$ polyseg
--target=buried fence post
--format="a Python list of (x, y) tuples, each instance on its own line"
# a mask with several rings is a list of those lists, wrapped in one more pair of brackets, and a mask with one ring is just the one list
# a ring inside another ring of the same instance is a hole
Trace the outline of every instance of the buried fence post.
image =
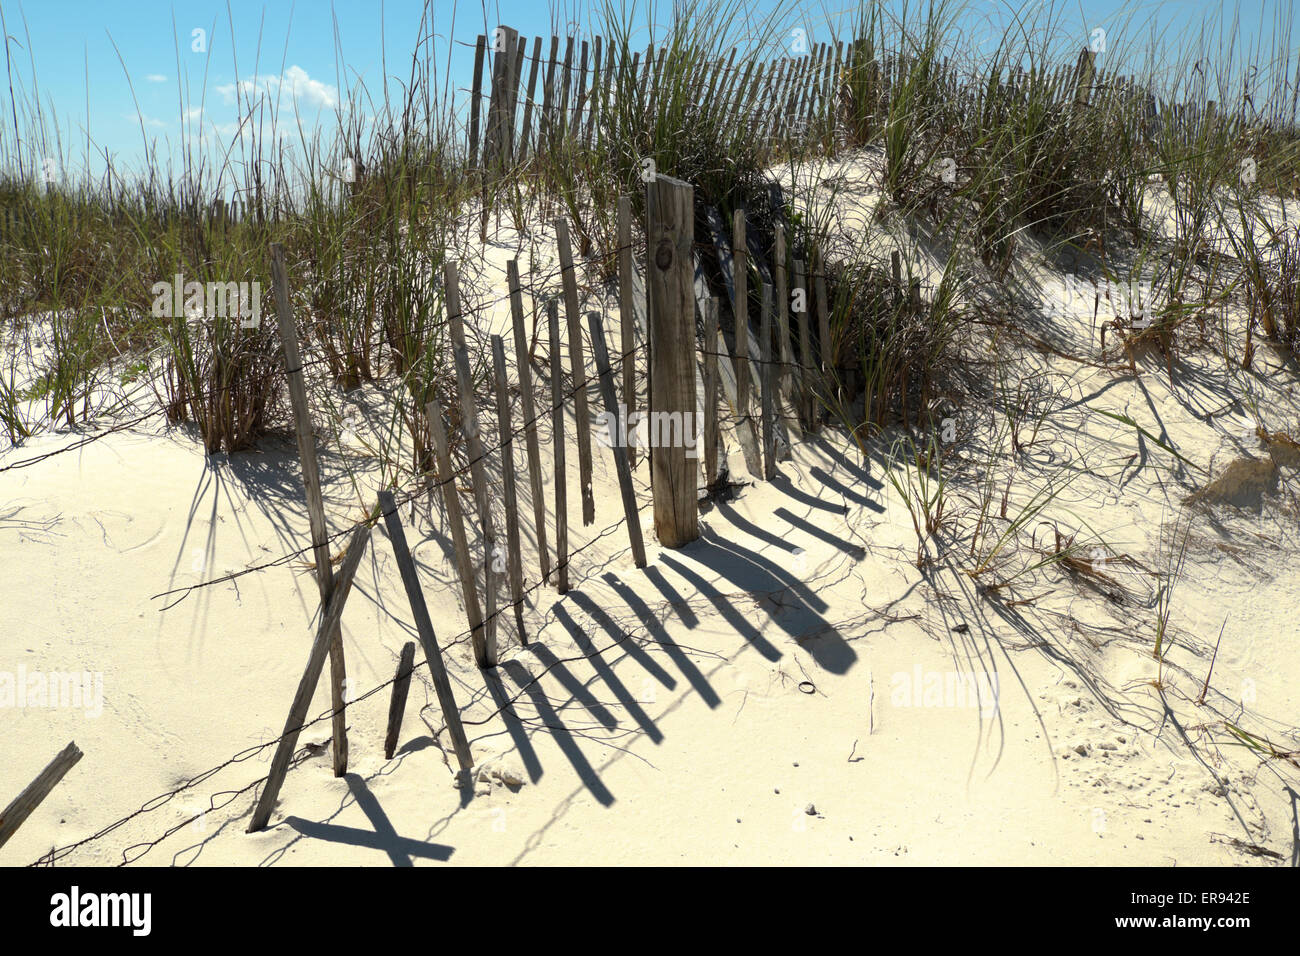
[[(279, 334), (282, 342), (311, 533), (316, 580), (322, 608), (327, 604), (335, 585), (329, 550), (329, 539), (324, 510), (318, 463), (290, 297), (283, 247), (277, 242), (270, 245), (272, 275)], [(348, 747), (346, 732), (346, 716), (343, 711), (346, 671), (341, 632), (331, 635), (330, 649), (332, 705), (334, 710), (333, 731), (333, 770), (336, 777), (342, 777), (347, 771)]]
[(400, 734), (400, 730), (412, 675), (415, 646), (414, 642), (406, 642), (401, 653), (392, 689), (384, 748), (385, 759), (392, 759)]
[(82, 751), (71, 741), (0, 814), (0, 848), (4, 845), (67, 773), (83, 756)]
[[(439, 648), (393, 496), (389, 489), (379, 492), (379, 501), (395, 556), (412, 611), (418, 638), (422, 646), (455, 753), (462, 770), (468, 770), (473, 763), (465, 733)], [(390, 735), (395, 735), (390, 714)]]
[(495, 666), (493, 650), (486, 637), (483, 616), (476, 589), (476, 581), (465, 532), (464, 517), (455, 483), (456, 474), (452, 467), (445, 425), (442, 413), (434, 401), (425, 406), (434, 445), (440, 485), (450, 528), (466, 612), (472, 635), (472, 648), (479, 668)]
[[(613, 430), (611, 444), (630, 541), (636, 568), (645, 568), (646, 558), (636, 499), (627, 457), (629, 443), (624, 440), (628, 431), (626, 418), (620, 416), (600, 314), (590, 311), (588, 318), (599, 385), (607, 410), (607, 425)], [(626, 355), (624, 361), (630, 361), (632, 356)]]
[(310, 652), (307, 666), (298, 686), (263, 789), (257, 802), (246, 832), (254, 832), (263, 828), (269, 819), (286, 775), (328, 652), (332, 642), (330, 635), (338, 632), (344, 608), (358, 567), (370, 536), (370, 526), (363, 523), (353, 532), (340, 570), (328, 599), (322, 606), (322, 617)]
[[(694, 242), (694, 192), (692, 184), (659, 174), (647, 186), (647, 270), (650, 366), (651, 478), (656, 533), (664, 547), (677, 548), (699, 538), (697, 487), (698, 469), (681, 442), (654, 441), (656, 423), (681, 421), (681, 436), (687, 428), (695, 428), (696, 399), (694, 375), (695, 347), (693, 246)], [(659, 427), (660, 438), (672, 428)]]

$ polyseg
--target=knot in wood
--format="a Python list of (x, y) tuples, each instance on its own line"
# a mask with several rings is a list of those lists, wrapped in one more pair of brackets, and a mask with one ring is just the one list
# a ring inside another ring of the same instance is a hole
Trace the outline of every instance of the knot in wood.
[(674, 256), (672, 241), (666, 237), (661, 239), (657, 245), (655, 256), (655, 263), (658, 268), (662, 270), (667, 270), (672, 264)]

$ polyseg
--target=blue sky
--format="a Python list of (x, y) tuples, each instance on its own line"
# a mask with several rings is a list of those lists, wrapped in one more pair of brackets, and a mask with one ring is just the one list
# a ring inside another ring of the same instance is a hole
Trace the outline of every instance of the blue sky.
[[(452, 85), (463, 88), (472, 63), (472, 42), (486, 24), (507, 23), (528, 36), (572, 32), (590, 6), (571, 0), (430, 5), (432, 21), (420, 29), (425, 6), (421, 0), (384, 0), (383, 4), (298, 0), (231, 0), (227, 3), (178, 3), (147, 0), (38, 0), (25, 4), (1, 0), (15, 85), (20, 101), (37, 92), (43, 109), (56, 115), (69, 172), (84, 165), (87, 122), (95, 148), (113, 155), (118, 166), (139, 167), (143, 158), (142, 139), (155, 140), (160, 157), (174, 156), (186, 127), (227, 143), (236, 129), (235, 87), (268, 95), (307, 124), (329, 118), (348, 89), (364, 82), (372, 97), (382, 99), (383, 76), (398, 84), (406, 81), (412, 51), (423, 36), (436, 53), (440, 83), (450, 48)], [(1128, 43), (1145, 39), (1150, 29), (1182, 32), (1219, 13), (1220, 5), (1207, 0), (1095, 1), (1060, 5), (1061, 27), (1067, 43), (1087, 43), (1091, 29), (1106, 28), (1116, 46), (1127, 22)], [(960, 15), (962, 42), (972, 42), (989, 23), (1005, 23), (1013, 6), (1005, 0), (968, 0)], [(787, 22), (804, 27), (814, 40), (826, 39), (828, 19), (852, 5), (845, 0), (803, 2)], [(1286, 1), (1242, 6), (1239, 19), (1244, 38), (1261, 37), (1271, 46), (1273, 18)], [(641, 0), (634, 21), (671, 16), (671, 2), (651, 6)], [(756, 21), (771, 11), (779, 0), (740, 3)], [(91, 169), (102, 169), (102, 158), (91, 156)], [(11, 127), (0, 133), (11, 144)]]

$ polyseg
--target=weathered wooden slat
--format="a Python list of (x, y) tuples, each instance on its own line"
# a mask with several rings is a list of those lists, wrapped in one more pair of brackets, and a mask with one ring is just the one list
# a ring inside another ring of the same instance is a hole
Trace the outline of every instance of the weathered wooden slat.
[(272, 813), (292, 757), (332, 641), (330, 636), (339, 630), (343, 611), (356, 573), (370, 536), (369, 524), (362, 524), (353, 532), (341, 567), (319, 623), (306, 668), (297, 689), (264, 786), (255, 807), (247, 832), (256, 832), (264, 827)]
[(634, 562), (636, 568), (645, 568), (646, 556), (635, 493), (627, 456), (627, 444), (621, 440), (627, 429), (626, 419), (621, 416), (608, 354), (603, 325), (599, 312), (588, 313), (588, 318), (593, 354), (597, 370), (599, 387), (603, 397), (610, 424), (616, 431), (611, 445)]
[(760, 328), (761, 363), (760, 367), (763, 461), (764, 479), (770, 481), (776, 476), (775, 459), (775, 368), (772, 356), (773, 292), (771, 285), (764, 283), (762, 287), (762, 312)]
[[(634, 268), (632, 242), (631, 197), (621, 195), (618, 200), (617, 227), (619, 291), (620, 297), (620, 333), (622, 353), (622, 396), (626, 412), (629, 416), (637, 409), (636, 398), (635, 328), (633, 299), (634, 291)], [(636, 468), (636, 448), (634, 444), (628, 447), (627, 453), (629, 468)]]
[[(747, 417), (747, 406), (742, 406), (740, 394), (740, 374), (731, 357), (725, 353), (719, 356), (720, 381), (737, 418), (735, 433), (741, 447), (747, 468), (753, 476), (761, 474), (761, 455), (756, 434), (753, 428), (741, 427), (740, 422)], [(714, 207), (706, 207), (705, 218), (719, 263), (724, 285), (732, 304), (734, 314), (736, 310), (737, 295), (734, 280), (733, 249), (724, 236), (721, 216)], [(752, 355), (757, 353), (757, 341), (752, 349), (746, 347), (746, 353)], [(747, 325), (744, 331), (746, 338), (737, 340), (745, 343), (748, 335)], [(741, 327), (737, 322), (736, 331), (740, 333)], [(737, 347), (734, 351), (738, 355), (741, 349)]]
[(813, 429), (817, 398), (815, 385), (816, 377), (816, 367), (814, 363), (809, 325), (808, 304), (810, 299), (803, 260), (794, 259), (793, 263), (795, 284), (792, 293), (792, 309), (795, 313), (800, 343), (800, 359), (805, 386), (803, 396), (803, 424), (806, 429)]
[(470, 168), (478, 168), (478, 148), (479, 144), (482, 77), (487, 37), (479, 34), (476, 41), (474, 64), (471, 86), (469, 164)]
[(574, 36), (567, 37), (566, 48), (560, 80), (560, 100), (558, 106), (558, 134), (561, 139), (567, 137), (569, 129), (568, 114), (572, 75), (573, 58), (575, 42)]
[(412, 675), (415, 649), (415, 643), (407, 641), (403, 646), (392, 686), (384, 747), (385, 759), (392, 759), (398, 742)]
[[(284, 352), (286, 372), (301, 466), (313, 548), (314, 572), (322, 609), (327, 603), (334, 585), (319, 468), (290, 296), (284, 250), (278, 242), (270, 246), (272, 276), (276, 306), (278, 329)], [(346, 733), (346, 716), (343, 711), (346, 668), (341, 634), (334, 634), (330, 647), (332, 699), (335, 711), (332, 727), (333, 737), (333, 768), (336, 777), (346, 774), (348, 759), (348, 743)]]
[[(774, 229), (773, 268), (775, 283), (775, 314), (778, 340), (780, 345), (780, 362), (779, 393), (790, 408), (797, 410), (801, 401), (803, 382), (802, 370), (795, 370), (789, 318), (790, 309), (787, 250), (784, 224), (777, 222)], [(796, 415), (785, 418), (785, 423), (795, 442), (803, 438)], [(800, 390), (796, 394), (796, 383)]]
[(461, 306), (458, 264), (449, 260), (444, 264), (445, 294), (446, 308), (457, 378), (462, 433), (464, 437), (482, 539), (484, 590), (483, 595), (485, 636), (489, 658), (494, 664), (496, 660), (496, 616), (498, 582), (493, 576), (492, 566), (497, 552), (497, 546), (486, 472), (486, 456), (484, 451)]
[(813, 248), (813, 266), (818, 314), (818, 328), (824, 384), (824, 393), (827, 397), (836, 395), (837, 375), (834, 344), (831, 335), (827, 286), (824, 262), (819, 248)]
[(703, 437), (705, 457), (705, 475), (706, 487), (712, 489), (718, 479), (718, 447), (719, 441), (717, 415), (718, 373), (718, 353), (723, 347), (719, 333), (718, 310), (719, 303), (716, 297), (710, 297), (703, 303), (704, 323), (703, 353), (704, 367), (704, 422)]
[(537, 417), (531, 365), (524, 327), (524, 312), (517, 259), (510, 259), (507, 264), (507, 271), (517, 369), (525, 429), (525, 439), (530, 481), (536, 538), (542, 580), (549, 583), (551, 571), (546, 529), (546, 511), (537, 432)]
[(746, 240), (746, 225), (743, 206), (733, 210), (732, 229), (732, 262), (734, 338), (735, 348), (733, 358), (736, 373), (738, 402), (736, 428), (753, 431), (753, 423), (751, 413), (751, 383), (750, 358), (748, 346), (749, 317), (748, 298), (748, 252)]
[(495, 666), (495, 657), (490, 655), (483, 616), (478, 596), (473, 562), (471, 558), (465, 529), (463, 512), (457, 489), (442, 411), (435, 402), (429, 402), (426, 408), (438, 469), (438, 483), (441, 489), (448, 520), (467, 618), (471, 631), (471, 640), (476, 662), (481, 668)]
[(583, 525), (588, 526), (595, 521), (594, 498), (592, 483), (592, 460), (587, 372), (583, 355), (579, 298), (567, 221), (562, 217), (555, 219), (556, 236), (566, 313), (579, 459)]
[(83, 752), (71, 741), (0, 813), (0, 847), (4, 846), (18, 829), (71, 769), (82, 758)]
[(518, 154), (521, 162), (527, 157), (530, 143), (536, 85), (541, 59), (542, 37), (535, 37), (529, 70), (529, 76), (523, 118), (522, 131), (518, 141)]
[(564, 439), (564, 411), (561, 362), (561, 347), (557, 300), (551, 299), (547, 304), (550, 345), (550, 359), (552, 406), (552, 442), (554, 462), (556, 555), (556, 581), (557, 591), (562, 594), (569, 590), (568, 571), (566, 457)]
[(491, 341), (493, 357), (500, 455), (502, 474), (502, 495), (504, 504), (507, 536), (507, 566), (517, 631), (521, 644), (528, 644), (523, 618), (523, 605), (524, 593), (513, 448), (514, 444), (512, 432), (506, 374), (504, 345), (501, 336), (493, 335)]
[(557, 75), (558, 36), (552, 35), (549, 59), (543, 87), (543, 101), (541, 117), (539, 123), (539, 135), (538, 150), (551, 150), (554, 146), (555, 132), (555, 103)]

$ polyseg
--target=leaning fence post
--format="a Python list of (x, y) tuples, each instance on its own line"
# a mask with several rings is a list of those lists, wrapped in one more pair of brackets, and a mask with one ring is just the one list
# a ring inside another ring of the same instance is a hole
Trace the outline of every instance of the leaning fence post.
[(647, 246), (650, 259), (647, 270), (650, 366), (651, 471), (656, 533), (664, 547), (677, 548), (698, 538), (697, 466), (686, 455), (686, 449), (653, 440), (657, 424), (665, 422), (696, 420), (696, 399), (694, 373), (695, 349), (693, 244), (694, 240), (694, 196), (691, 184), (658, 174), (647, 186)]
[[(592, 311), (588, 316), (593, 352), (597, 369), (599, 385), (607, 410), (607, 424), (615, 430), (611, 444), (635, 567), (645, 568), (646, 558), (636, 499), (629, 466), (626, 456), (628, 442), (623, 440), (628, 430), (626, 418), (620, 416), (600, 314)], [(631, 355), (623, 360), (630, 361)]]
[(343, 611), (358, 567), (370, 536), (370, 526), (363, 523), (352, 534), (344, 560), (329, 597), (322, 608), (322, 616), (309, 656), (308, 663), (297, 689), (264, 786), (257, 802), (246, 832), (254, 832), (263, 828), (271, 815), (293, 755), (331, 643), (330, 635), (339, 631)]
[[(284, 350), (286, 371), (305, 491), (315, 566), (314, 570), (322, 609), (328, 603), (334, 584), (317, 456), (292, 310), (283, 248), (278, 242), (270, 245), (272, 275), (279, 333)], [(334, 709), (333, 731), (333, 768), (336, 778), (347, 773), (348, 745), (346, 733), (346, 716), (343, 709), (346, 671), (341, 633), (334, 633), (330, 647), (332, 705)]]
[(439, 702), (461, 769), (468, 770), (473, 763), (468, 743), (432, 625), (392, 492), (386, 489), (379, 493), (379, 502), (399, 570), (411, 607), (418, 638), (423, 648)]
[(0, 848), (4, 845), (67, 773), (83, 756), (82, 751), (71, 741), (0, 814)]

